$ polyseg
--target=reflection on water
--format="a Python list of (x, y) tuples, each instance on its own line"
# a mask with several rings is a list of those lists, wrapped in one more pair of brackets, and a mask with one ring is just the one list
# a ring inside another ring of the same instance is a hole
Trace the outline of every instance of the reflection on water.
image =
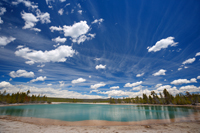
[(195, 112), (197, 112), (192, 108), (188, 107), (184, 107), (162, 106), (154, 106), (132, 105), (102, 105), (94, 104), (96, 105), (90, 104), (57, 104), (53, 105), (32, 105), (16, 106), (0, 107), (0, 115), (22, 116), (26, 117), (30, 117), (47, 118), (68, 121), (72, 121), (93, 120), (97, 120), (118, 121), (126, 122), (129, 121), (138, 121), (152, 119), (171, 119), (175, 118), (186, 117), (191, 114)]

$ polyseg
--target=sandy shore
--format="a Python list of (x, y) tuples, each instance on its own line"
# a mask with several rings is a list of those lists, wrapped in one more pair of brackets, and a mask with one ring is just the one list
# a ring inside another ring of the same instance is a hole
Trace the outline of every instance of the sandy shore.
[(35, 124), (27, 122), (22, 122), (24, 121), (9, 119), (7, 116), (7, 119), (0, 119), (0, 133), (28, 133), (26, 132), (35, 133), (65, 133), (63, 132), (72, 133), (134, 133), (148, 132), (153, 133), (172, 133), (170, 132), (177, 133), (199, 133), (200, 131), (200, 121), (185, 122), (165, 123), (157, 123), (135, 125), (111, 126), (79, 126), (81, 125), (73, 126), (68, 126), (56, 124), (51, 125), (39, 123)]

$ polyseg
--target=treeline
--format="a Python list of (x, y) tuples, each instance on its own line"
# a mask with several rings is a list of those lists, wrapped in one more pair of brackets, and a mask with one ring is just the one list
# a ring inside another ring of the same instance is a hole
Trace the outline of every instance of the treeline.
[(47, 101), (52, 102), (68, 102), (75, 103), (79, 102), (77, 103), (81, 102), (79, 103), (83, 102), (86, 103), (84, 102), (88, 103), (86, 102), (91, 103), (109, 103), (109, 99), (83, 99), (69, 98), (61, 98), (47, 97)]
[(2, 94), (0, 90), (0, 104), (6, 104), (21, 103), (43, 103), (47, 101), (47, 97), (45, 96), (46, 95), (42, 96), (39, 94), (40, 95), (35, 95), (29, 96), (30, 92), (29, 89), (26, 93), (24, 92), (20, 92), (9, 94), (8, 92), (7, 95), (5, 90)]
[(160, 91), (159, 96), (153, 91), (151, 91), (151, 95), (147, 96), (147, 95), (143, 93), (143, 97), (142, 98), (137, 96), (138, 97), (132, 98), (127, 98), (119, 99), (121, 98), (116, 99), (114, 98), (110, 98), (110, 102), (111, 104), (120, 103), (131, 103), (148, 104), (170, 104), (183, 105), (190, 104), (194, 105), (199, 102), (200, 102), (200, 95), (198, 94), (191, 94), (188, 92), (187, 92), (184, 94), (180, 93), (175, 96), (171, 95), (165, 88), (163, 91), (163, 95)]

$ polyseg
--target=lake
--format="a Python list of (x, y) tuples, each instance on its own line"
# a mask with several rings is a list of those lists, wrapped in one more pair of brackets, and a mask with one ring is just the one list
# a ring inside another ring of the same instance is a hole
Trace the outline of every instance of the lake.
[(32, 105), (14, 106), (10, 106), (0, 107), (0, 115), (8, 115), (15, 116), (28, 117), (45, 118), (65, 121), (69, 121), (74, 122), (74, 121), (95, 120), (117, 121), (124, 122), (139, 121), (153, 119), (174, 119), (176, 118), (187, 117), (192, 114), (198, 111), (191, 107), (186, 107), (164, 106), (157, 106), (135, 105), (114, 105), (92, 104), (72, 104), (68, 103), (70, 104), (44, 104)]

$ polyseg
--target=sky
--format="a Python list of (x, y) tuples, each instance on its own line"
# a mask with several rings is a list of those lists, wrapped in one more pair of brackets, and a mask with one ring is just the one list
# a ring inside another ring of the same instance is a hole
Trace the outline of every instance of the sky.
[(117, 98), (142, 96), (143, 92), (150, 96), (151, 91), (155, 91), (158, 94), (166, 89), (172, 94), (184, 93), (187, 91), (191, 93), (200, 93), (200, 87), (200, 8), (200, 1), (194, 0), (140, 0), (138, 1), (130, 0), (41, 0), (0, 0), (0, 91), (10, 93), (31, 91), (31, 95), (36, 94), (45, 95), (49, 97), (78, 98), (106, 98), (113, 97)]

